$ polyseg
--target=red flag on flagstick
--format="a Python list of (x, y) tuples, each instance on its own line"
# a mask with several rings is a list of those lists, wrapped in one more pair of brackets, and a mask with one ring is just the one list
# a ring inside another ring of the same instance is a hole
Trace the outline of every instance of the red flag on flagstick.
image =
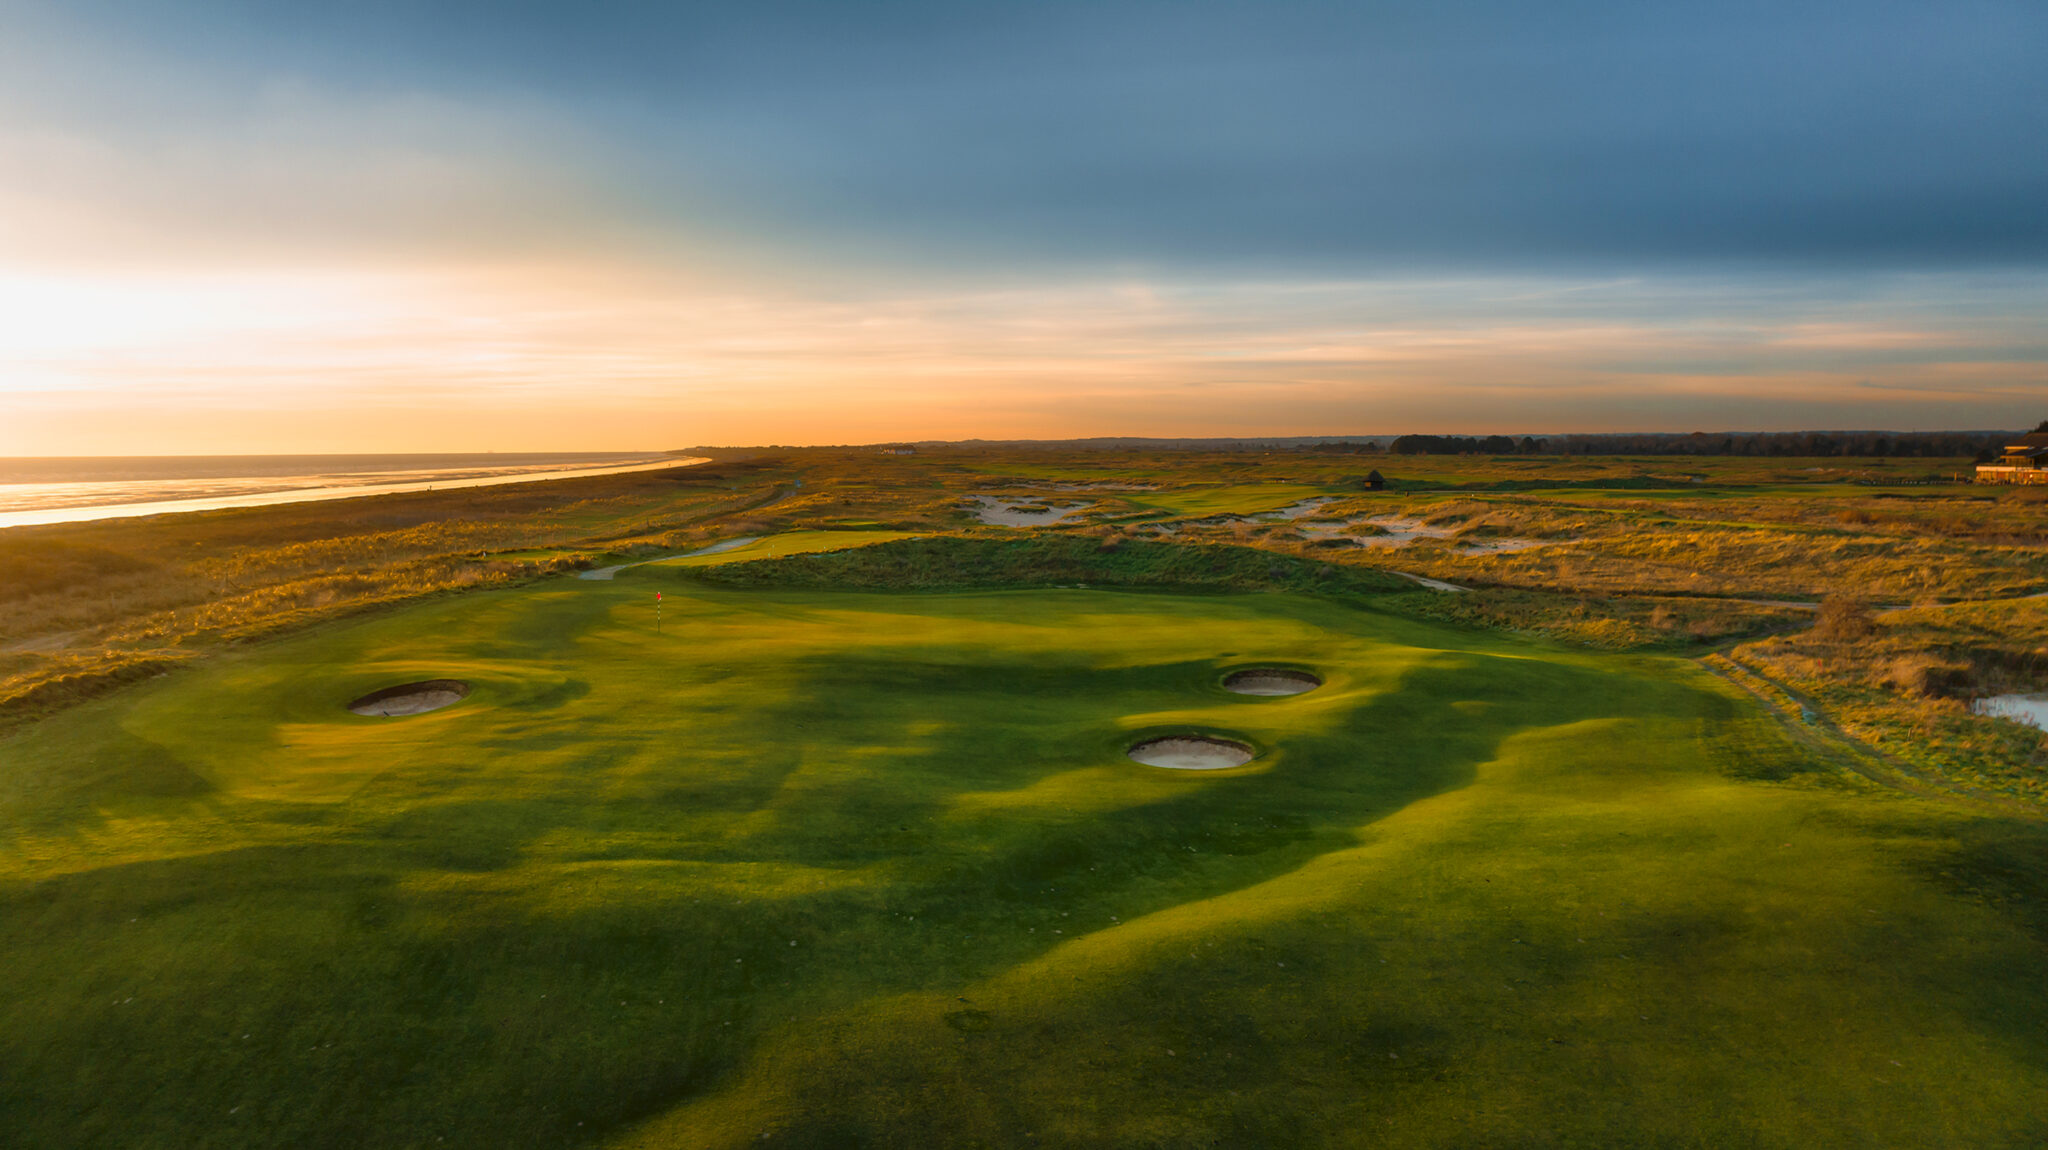
[(659, 635), (661, 628), (661, 614), (660, 610), (662, 595), (658, 590), (656, 593), (657, 609), (657, 632)]

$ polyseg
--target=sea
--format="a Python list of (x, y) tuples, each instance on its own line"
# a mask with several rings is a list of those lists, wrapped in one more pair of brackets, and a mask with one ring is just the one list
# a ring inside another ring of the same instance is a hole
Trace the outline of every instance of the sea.
[(0, 457), (0, 528), (366, 496), (378, 494), (610, 474), (677, 466), (699, 460), (662, 452), (589, 452), (583, 453), (512, 453), (85, 457)]

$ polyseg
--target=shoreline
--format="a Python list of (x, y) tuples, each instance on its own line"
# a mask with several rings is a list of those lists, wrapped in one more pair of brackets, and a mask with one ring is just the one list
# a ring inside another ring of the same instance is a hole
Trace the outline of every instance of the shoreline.
[(295, 488), (221, 496), (206, 496), (142, 502), (57, 507), (0, 512), (0, 530), (11, 528), (308, 502), (314, 502), (441, 489), (454, 489), (611, 475), (698, 465), (709, 461), (708, 457), (686, 456), (667, 460), (621, 465), (446, 479)]

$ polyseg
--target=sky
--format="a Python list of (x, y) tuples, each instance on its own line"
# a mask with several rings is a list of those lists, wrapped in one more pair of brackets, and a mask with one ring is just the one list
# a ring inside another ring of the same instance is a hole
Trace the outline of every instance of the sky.
[(0, 455), (658, 449), (695, 445), (1030, 437), (2030, 427), (2048, 414), (2048, 9), (2038, 1), (1425, 2), (690, 2), (0, 0)]

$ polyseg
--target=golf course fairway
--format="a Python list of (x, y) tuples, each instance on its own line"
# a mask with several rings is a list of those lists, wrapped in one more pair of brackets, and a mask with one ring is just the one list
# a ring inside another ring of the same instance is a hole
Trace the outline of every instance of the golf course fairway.
[[(441, 599), (257, 646), (56, 715), (0, 742), (0, 1146), (150, 1147), (679, 1147), (2024, 1146), (2048, 1140), (2048, 1038), (2040, 825), (1878, 790), (1804, 751), (1743, 696), (1681, 659), (1596, 654), (1421, 623), (1362, 605), (1288, 594), (1178, 594), (1067, 589), (922, 593), (707, 590), (676, 567)], [(1139, 739), (1209, 733), (1256, 749), (1242, 768), (1175, 772), (1125, 757)], [(465, 683), (460, 700), (421, 715), (356, 716), (347, 703), (395, 684)], [(1269, 665), (1313, 671), (1323, 686), (1295, 697), (1244, 697), (1221, 687), (1231, 671)]]

